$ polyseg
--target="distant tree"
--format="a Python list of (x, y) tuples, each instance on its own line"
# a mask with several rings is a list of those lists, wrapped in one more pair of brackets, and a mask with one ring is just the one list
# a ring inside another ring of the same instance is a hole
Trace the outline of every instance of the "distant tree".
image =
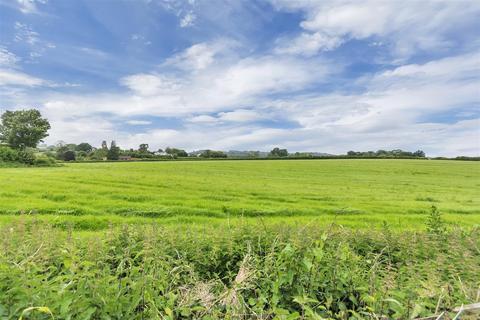
[(425, 157), (425, 153), (423, 151), (419, 150), (415, 152), (411, 152), (398, 149), (388, 151), (384, 150), (379, 150), (375, 152), (371, 151), (363, 152), (348, 151), (347, 155), (353, 157), (358, 157), (373, 158), (377, 157), (386, 158), (401, 158), (406, 157), (404, 158), (413, 157)]
[(260, 151), (249, 151), (247, 157), (252, 158), (259, 158), (260, 156)]
[(109, 160), (118, 160), (119, 158), (120, 152), (120, 148), (117, 146), (115, 141), (111, 141), (111, 145), (109, 151), (108, 149), (107, 158)]
[(204, 150), (200, 155), (200, 157), (207, 158), (227, 158), (227, 154), (221, 151), (208, 150)]
[(71, 150), (67, 150), (63, 155), (63, 160), (66, 161), (74, 161), (76, 160), (76, 156), (75, 152)]
[(67, 146), (69, 150), (76, 151), (77, 145), (72, 143), (65, 145)]
[(0, 142), (6, 143), (13, 148), (20, 149), (24, 149), (27, 147), (35, 148), (39, 142), (42, 142), (44, 138), (48, 136), (48, 131), (51, 127), (47, 119), (43, 118), (38, 110), (34, 109), (29, 110), (9, 111), (4, 112), (1, 117), (0, 128)]
[(68, 144), (64, 141), (62, 140), (58, 140), (60, 141), (57, 141), (55, 145), (52, 147), (56, 150), (61, 147), (65, 146)]
[(403, 151), (400, 149), (393, 149), (395, 150), (391, 150), (390, 153), (392, 155), (397, 157), (402, 155)]
[(88, 153), (92, 152), (93, 148), (89, 143), (81, 143), (77, 145), (75, 150), (78, 151), (82, 151), (88, 154)]
[(277, 147), (270, 151), (270, 156), (275, 157), (286, 157), (288, 156), (288, 152), (287, 149), (281, 149)]
[(139, 147), (138, 151), (142, 153), (148, 153), (149, 145), (144, 143), (145, 144), (140, 144)]
[(388, 151), (384, 150), (379, 150), (376, 152), (376, 156), (383, 157), (387, 156), (388, 155)]
[(301, 158), (313, 158), (313, 155), (311, 153), (305, 152), (295, 152), (294, 157)]
[(413, 154), (415, 157), (419, 157), (424, 158), (426, 156), (424, 151), (420, 150), (415, 151)]
[(80, 159), (82, 160), (86, 159), (88, 155), (87, 152), (83, 151), (77, 151), (76, 154), (76, 158), (80, 160)]
[(63, 144), (63, 142), (58, 142), (56, 146), (56, 158), (59, 160), (65, 160), (65, 153), (68, 151), (72, 151), (70, 150), (69, 150), (67, 145)]
[(107, 158), (108, 150), (108, 149), (106, 150), (102, 148), (98, 149), (93, 150), (89, 157), (94, 160), (102, 160), (106, 158)]
[(108, 146), (106, 141), (104, 139), (102, 142), (101, 149), (106, 150), (108, 150)]
[(183, 149), (179, 149), (175, 148), (167, 147), (165, 150), (166, 153), (173, 156), (178, 157), (188, 157), (188, 153), (184, 150)]

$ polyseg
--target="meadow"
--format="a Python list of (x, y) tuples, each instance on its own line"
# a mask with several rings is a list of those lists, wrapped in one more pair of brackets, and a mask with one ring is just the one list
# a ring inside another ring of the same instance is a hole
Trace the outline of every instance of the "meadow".
[(146, 223), (153, 219), (166, 223), (170, 221), (220, 223), (227, 218), (262, 218), (266, 220), (279, 219), (303, 223), (314, 220), (316, 224), (328, 224), (334, 221), (348, 226), (363, 227), (380, 226), (385, 221), (398, 229), (415, 228), (421, 225), (432, 204), (440, 208), (447, 223), (470, 227), (480, 222), (480, 165), (476, 162), (435, 161), (417, 160), (313, 160), (273, 161), (218, 161), (67, 164), (61, 167), (47, 168), (4, 168), (0, 170), (0, 180), (2, 184), (0, 191), (0, 224), (17, 217), (20, 212), (41, 219), (50, 219), (53, 215), (57, 221), (77, 222), (87, 229), (89, 220), (96, 221), (91, 227), (107, 226), (109, 222), (126, 222), (122, 218), (132, 218), (135, 223)]
[(182, 161), (103, 163), (76, 163), (44, 168), (0, 168), (0, 319), (152, 319), (408, 319), (435, 314), (480, 301), (480, 166), (478, 162), (412, 160), (365, 160)]

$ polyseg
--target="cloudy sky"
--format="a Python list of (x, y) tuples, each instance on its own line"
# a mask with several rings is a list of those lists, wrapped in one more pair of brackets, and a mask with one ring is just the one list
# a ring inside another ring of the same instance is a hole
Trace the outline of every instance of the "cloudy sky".
[(480, 155), (480, 1), (436, 1), (220, 0), (130, 0), (0, 0), (0, 110), (36, 107), (50, 120), (52, 127), (47, 143), (62, 140), (75, 143), (86, 141), (98, 146), (104, 140), (116, 140), (121, 147), (135, 147), (142, 143), (149, 143), (152, 149), (174, 146), (187, 149), (268, 150), (275, 146), (285, 147), (292, 151), (312, 151), (340, 153), (350, 150), (404, 149), (409, 150), (423, 149), (430, 155)]

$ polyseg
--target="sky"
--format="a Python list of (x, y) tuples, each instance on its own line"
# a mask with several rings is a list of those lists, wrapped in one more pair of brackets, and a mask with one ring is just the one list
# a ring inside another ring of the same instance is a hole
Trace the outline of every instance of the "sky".
[(210, 0), (118, 0), (0, 0), (0, 111), (37, 107), (50, 121), (52, 128), (46, 142), (52, 145), (60, 140), (70, 143), (88, 142), (98, 147), (102, 140), (115, 140), (122, 148), (135, 148), (141, 143), (149, 143), (151, 151), (169, 146), (192, 150), (205, 149), (228, 150), (269, 150), (277, 146), (293, 151), (340, 153), (384, 149), (424, 150), (430, 156), (480, 155), (480, 7), (480, 1), (450, 1)]

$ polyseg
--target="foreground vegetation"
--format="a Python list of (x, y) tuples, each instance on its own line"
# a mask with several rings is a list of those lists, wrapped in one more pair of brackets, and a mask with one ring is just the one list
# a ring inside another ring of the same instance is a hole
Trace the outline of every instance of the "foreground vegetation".
[[(404, 319), (427, 315), (478, 300), (480, 265), (480, 229), (454, 231), (446, 234), (440, 225), (431, 222), (429, 232), (394, 232), (386, 225), (379, 231), (354, 231), (334, 225), (322, 229), (314, 226), (254, 225), (248, 223), (222, 228), (191, 225), (170, 225), (126, 226), (93, 233), (78, 233), (56, 229), (35, 222), (21, 220), (0, 228), (0, 314), (7, 319), (17, 319), (24, 309), (25, 319), (39, 319), (39, 311), (51, 312), (56, 319), (325, 319)], [(26, 308), (39, 306), (48, 308), (33, 310)]]

